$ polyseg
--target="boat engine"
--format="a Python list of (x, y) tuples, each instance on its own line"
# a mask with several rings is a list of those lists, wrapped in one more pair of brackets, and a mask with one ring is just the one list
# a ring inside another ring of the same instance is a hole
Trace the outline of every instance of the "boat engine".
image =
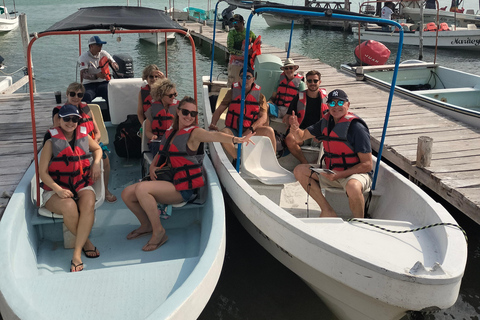
[(355, 48), (354, 54), (357, 61), (357, 63), (365, 65), (384, 65), (387, 61), (390, 55), (390, 50), (383, 44), (377, 41), (372, 40), (368, 40), (363, 42)]
[(128, 54), (116, 54), (118, 55), (113, 55), (113, 58), (117, 63), (119, 67), (119, 71), (113, 72), (113, 78), (119, 79), (120, 78), (133, 78), (134, 76), (133, 60), (131, 56)]

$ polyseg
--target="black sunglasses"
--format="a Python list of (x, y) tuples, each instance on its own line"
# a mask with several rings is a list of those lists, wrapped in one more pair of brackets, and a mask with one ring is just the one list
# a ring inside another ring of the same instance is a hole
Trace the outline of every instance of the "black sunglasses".
[(178, 94), (177, 93), (173, 93), (171, 94), (165, 95), (170, 98), (177, 97)]
[(311, 82), (316, 83), (317, 83), (320, 81), (317, 79), (307, 79), (308, 84), (309, 83), (313, 83)]
[(197, 111), (190, 111), (186, 109), (178, 108), (178, 110), (181, 110), (182, 115), (186, 116), (190, 114), (192, 118), (193, 117), (195, 117), (199, 114), (198, 113)]
[(148, 77), (151, 79), (156, 79), (161, 77), (157, 75), (156, 75), (149, 75)]
[(69, 116), (65, 116), (67, 117), (60, 117), (64, 120), (62, 121), (68, 122), (72, 121), (74, 123), (78, 123), (80, 119), (80, 118), (75, 116), (71, 117)]
[(81, 98), (83, 98), (84, 94), (85, 93), (79, 92), (80, 93), (73, 92), (69, 92), (69, 96), (72, 97), (78, 96), (76, 97)]

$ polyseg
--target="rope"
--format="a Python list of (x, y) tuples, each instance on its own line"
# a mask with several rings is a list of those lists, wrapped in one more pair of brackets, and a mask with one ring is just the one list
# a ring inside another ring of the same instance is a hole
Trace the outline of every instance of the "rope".
[(397, 231), (388, 229), (385, 228), (365, 221), (356, 219), (357, 218), (352, 218), (345, 220), (348, 222), (358, 222), (387, 232), (398, 234), (402, 234), (406, 233), (419, 231), (439, 226), (450, 226), (458, 228), (462, 232), (464, 236), (466, 241), (468, 242), (468, 238), (466, 232), (460, 225), (451, 223), (437, 223), (417, 228), (413, 229)]
[(19, 72), (24, 70), (26, 68), (24, 67), (21, 68), (17, 70), (12, 73), (7, 73), (3, 71), (0, 70), (0, 73), (5, 74), (3, 75), (9, 76), (13, 75)]

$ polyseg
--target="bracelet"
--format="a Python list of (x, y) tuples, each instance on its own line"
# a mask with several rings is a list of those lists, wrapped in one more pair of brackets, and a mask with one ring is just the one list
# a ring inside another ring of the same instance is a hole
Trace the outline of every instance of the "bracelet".
[(236, 136), (232, 136), (232, 143), (234, 144), (238, 144), (236, 143), (235, 143), (234, 139), (235, 137)]
[(255, 133), (255, 129), (254, 131), (253, 126), (251, 126), (247, 129), (251, 130), (252, 134)]

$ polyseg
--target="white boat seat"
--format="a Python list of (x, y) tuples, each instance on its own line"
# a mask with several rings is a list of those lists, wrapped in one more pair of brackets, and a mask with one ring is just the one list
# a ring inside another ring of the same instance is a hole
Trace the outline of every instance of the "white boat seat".
[(138, 103), (138, 97), (140, 89), (144, 82), (141, 78), (130, 78), (126, 79), (110, 79), (108, 86), (108, 94), (110, 118), (112, 124), (117, 125), (126, 120), (128, 114), (136, 114), (136, 111)]
[(258, 136), (254, 136), (250, 139), (256, 144), (242, 145), (241, 173), (246, 174), (255, 178), (261, 182), (268, 185), (282, 184), (296, 182), (294, 175), (279, 164), (274, 151), (270, 140), (268, 137)]
[(154, 156), (150, 151), (148, 147), (148, 140), (146, 136), (145, 130), (145, 126), (146, 120), (142, 123), (142, 129), (141, 146), (141, 150), (143, 157), (141, 167), (142, 173), (141, 171), (142, 177), (143, 177), (147, 175), (149, 171), (150, 164), (152, 163)]
[(108, 145), (109, 143), (108, 133), (104, 122), (100, 107), (98, 104), (88, 104), (88, 106), (92, 113), (94, 117), (98, 127), (101, 135), (100, 142), (104, 144), (104, 145)]
[(439, 89), (419, 90), (415, 91), (416, 94), (423, 95), (441, 94), (450, 93), (465, 93), (472, 92), (476, 93), (480, 92), (480, 88), (472, 87), (460, 87), (458, 88), (453, 88)]

